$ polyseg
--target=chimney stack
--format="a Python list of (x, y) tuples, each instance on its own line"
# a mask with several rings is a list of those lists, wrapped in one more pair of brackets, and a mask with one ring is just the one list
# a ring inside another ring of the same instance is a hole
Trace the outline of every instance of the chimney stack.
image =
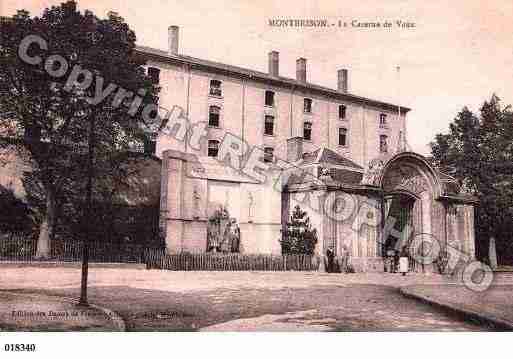
[(338, 71), (338, 83), (337, 87), (338, 91), (344, 93), (348, 93), (348, 70), (346, 69), (341, 69), (339, 70)]
[(279, 76), (279, 52), (275, 51), (272, 51), (268, 53), (268, 71), (271, 76)]
[(174, 25), (168, 27), (168, 54), (171, 55), (176, 55), (178, 54), (179, 44), (179, 27)]
[(293, 162), (297, 161), (302, 158), (303, 154), (303, 137), (292, 137), (287, 139), (287, 161), (289, 162)]
[(296, 61), (296, 78), (297, 80), (302, 82), (306, 82), (306, 61), (308, 61), (304, 58), (298, 58)]

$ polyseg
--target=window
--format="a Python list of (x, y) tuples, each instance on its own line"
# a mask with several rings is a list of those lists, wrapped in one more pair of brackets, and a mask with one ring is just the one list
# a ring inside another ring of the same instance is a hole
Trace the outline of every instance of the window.
[(344, 105), (339, 105), (339, 119), (345, 119), (346, 117), (346, 106)]
[(266, 91), (265, 94), (265, 106), (268, 106), (273, 107), (274, 105), (274, 95), (275, 95), (273, 91)]
[(387, 137), (386, 135), (380, 135), (380, 152), (386, 153), (387, 151), (388, 153)]
[(208, 156), (211, 157), (217, 157), (219, 149), (219, 141), (215, 140), (209, 140), (208, 143)]
[(274, 156), (274, 148), (270, 147), (265, 147), (264, 150), (264, 162), (268, 163), (273, 162)]
[(386, 127), (387, 123), (387, 115), (383, 113), (382, 112), (379, 116), (379, 123), (380, 127)]
[(338, 142), (339, 146), (347, 146), (347, 129), (345, 128), (339, 128), (339, 137)]
[(303, 139), (306, 140), (311, 140), (312, 124), (311, 122), (304, 122), (303, 135)]
[(222, 90), (221, 85), (222, 85), (221, 81), (217, 80), (211, 80), (210, 83), (210, 95), (212, 96), (216, 96), (221, 97), (222, 95)]
[(304, 101), (304, 112), (307, 113), (311, 113), (312, 111), (312, 99), (308, 98), (305, 98)]
[(274, 135), (274, 116), (266, 115), (265, 117), (265, 121), (264, 134), (267, 135)]
[(209, 115), (208, 126), (213, 127), (220, 127), (220, 108), (217, 106), (210, 106), (209, 109)]
[(151, 79), (151, 80), (154, 85), (158, 85), (159, 84), (160, 70), (160, 69), (153, 67), (148, 67), (148, 75)]

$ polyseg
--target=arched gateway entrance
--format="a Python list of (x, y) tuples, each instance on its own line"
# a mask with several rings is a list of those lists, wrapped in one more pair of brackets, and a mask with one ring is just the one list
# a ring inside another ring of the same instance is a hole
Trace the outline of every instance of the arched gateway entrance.
[[(381, 256), (386, 256), (402, 254), (410, 256), (410, 270), (417, 271), (433, 271), (432, 265), (421, 265), (412, 259), (415, 254), (411, 253), (413, 246), (411, 245), (412, 241), (419, 236), (432, 237), (436, 232), (434, 227), (441, 225), (439, 218), (433, 218), (438, 214), (437, 208), (442, 205), (437, 201), (441, 193), (440, 182), (436, 172), (423, 157), (415, 153), (405, 152), (394, 156), (381, 166), (380, 174), (377, 185), (383, 190), (383, 201), (382, 205), (383, 215), (381, 250)], [(415, 248), (415, 250), (422, 250), (422, 248)]]

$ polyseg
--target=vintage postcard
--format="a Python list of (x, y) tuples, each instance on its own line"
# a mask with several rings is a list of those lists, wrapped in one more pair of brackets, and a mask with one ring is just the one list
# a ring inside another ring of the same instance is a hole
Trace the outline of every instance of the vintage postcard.
[[(0, 16), (0, 332), (147, 332), (363, 332), (452, 332), (511, 331), (513, 327), (513, 103), (512, 2), (507, 0), (479, 1), (319, 1), (293, 0), (252, 2), (244, 0), (194, 1), (1, 0)], [(38, 352), (29, 335), (23, 342), (2, 341), (1, 352)]]

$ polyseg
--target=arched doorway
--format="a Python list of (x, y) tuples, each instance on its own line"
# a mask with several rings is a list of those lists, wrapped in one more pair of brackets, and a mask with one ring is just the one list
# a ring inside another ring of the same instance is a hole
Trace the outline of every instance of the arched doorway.
[[(393, 252), (396, 257), (402, 253), (412, 256), (410, 244), (416, 235), (432, 235), (436, 232), (436, 228), (440, 226), (440, 220), (437, 209), (439, 204), (436, 200), (440, 197), (441, 190), (438, 177), (436, 173), (423, 156), (413, 153), (405, 152), (396, 155), (383, 164), (380, 173), (378, 184), (383, 191), (383, 236), (381, 252), (383, 257), (389, 257)], [(432, 266), (420, 265), (410, 258), (410, 270), (419, 271), (432, 271)]]
[(383, 248), (382, 253), (388, 253), (391, 251), (400, 250), (403, 245), (408, 242), (409, 238), (408, 239), (409, 230), (413, 225), (413, 210), (415, 202), (417, 198), (408, 194), (402, 193), (398, 193), (394, 194), (389, 194), (384, 198), (385, 206), (385, 214), (389, 224), (392, 217), (394, 222), (389, 225), (393, 225), (394, 233), (401, 233), (402, 235), (398, 237), (396, 236), (387, 236), (382, 243)]

